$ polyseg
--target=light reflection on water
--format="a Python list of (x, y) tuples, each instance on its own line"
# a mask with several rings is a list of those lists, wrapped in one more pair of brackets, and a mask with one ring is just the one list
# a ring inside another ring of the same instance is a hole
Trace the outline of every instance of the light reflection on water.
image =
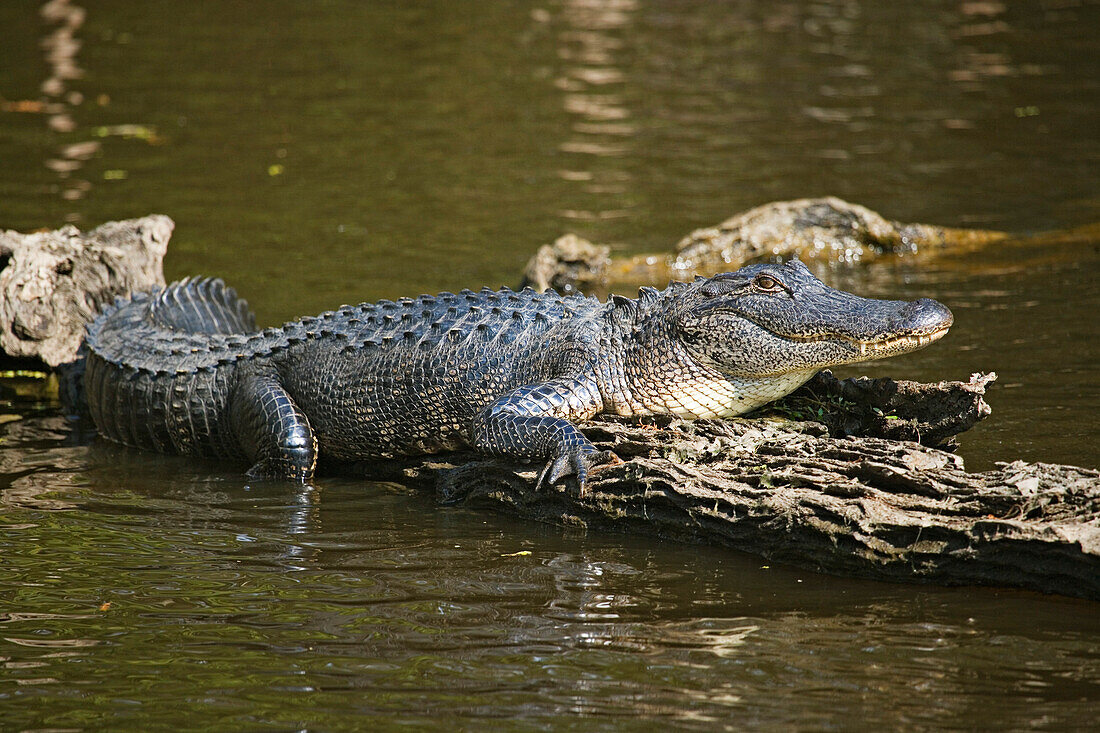
[[(625, 167), (615, 163), (634, 157), (636, 126), (625, 91), (630, 83), (621, 60), (639, 3), (629, 0), (597, 4), (577, 0), (564, 2), (560, 15), (562, 27), (557, 33), (557, 56), (563, 67), (552, 83), (562, 94), (562, 108), (570, 116), (569, 135), (557, 146), (568, 168), (557, 171), (561, 180), (577, 184), (590, 204), (588, 208), (560, 210), (557, 214), (564, 220), (578, 223), (627, 218), (632, 215), (633, 186), (632, 175)], [(548, 23), (552, 17), (548, 14), (542, 20)]]
[[(629, 253), (667, 249), (685, 233), (771, 199), (835, 193), (896, 219), (1024, 231), (1100, 222), (1096, 3), (668, 2), (570, 0), (471, 5), (458, 14), (447, 4), (267, 2), (262, 20), (246, 4), (96, 3), (70, 33), (84, 76), (44, 90), (39, 39), (57, 29), (20, 5), (0, 7), (10, 40), (1, 46), (0, 225), (28, 230), (78, 217), (84, 225), (161, 210), (177, 219), (168, 275), (217, 274), (238, 285), (268, 323), (348, 302), (514, 281), (533, 249), (569, 230)], [(0, 705), (7, 728), (142, 726), (349, 728), (372, 715), (410, 722), (620, 728), (672, 721), (684, 727), (973, 727), (1088, 727), (1100, 693), (1100, 624), (1091, 603), (988, 589), (939, 589), (856, 582), (769, 566), (749, 556), (624, 536), (594, 536), (446, 506), (397, 486), (328, 478), (311, 491), (244, 482), (232, 465), (138, 454), (81, 440), (53, 413), (13, 407), (24, 419), (0, 425)], [(958, 322), (946, 340), (904, 359), (868, 365), (858, 372), (934, 381), (997, 369), (993, 417), (962, 439), (970, 467), (1016, 457), (1097, 465), (1099, 253), (1086, 243), (977, 253), (834, 274), (834, 283), (880, 297), (936, 296), (953, 308)], [(91, 139), (101, 143), (67, 179), (44, 163)], [(67, 103), (69, 132), (15, 102)], [(81, 197), (62, 196), (75, 178), (92, 182)]]
[[(280, 726), (295, 720), (317, 727), (339, 726), (366, 714), (427, 721), (444, 711), (465, 720), (513, 719), (545, 724), (569, 715), (600, 716), (607, 728), (620, 719), (732, 725), (746, 716), (763, 725), (840, 725), (854, 714), (874, 725), (1019, 724), (1026, 720), (1084, 721), (1100, 688), (1099, 625), (1090, 603), (997, 590), (916, 588), (815, 576), (717, 549), (682, 547), (629, 536), (594, 536), (435, 504), (396, 486), (330, 478), (308, 493), (280, 483), (246, 483), (228, 466), (132, 453), (107, 445), (63, 448), (41, 439), (57, 428), (53, 418), (30, 418), (7, 428), (6, 443), (40, 467), (41, 485), (79, 466), (80, 480), (55, 481), (50, 504), (0, 503), (0, 556), (5, 557), (6, 601), (0, 615), (0, 654), (6, 658), (9, 686), (0, 689), (0, 707), (19, 701), (10, 720), (29, 727), (74, 725), (85, 715), (120, 715), (146, 725), (169, 720), (184, 706), (195, 725), (214, 720)], [(139, 700), (140, 708), (128, 712), (121, 699)], [(57, 469), (36, 460), (48, 451)]]

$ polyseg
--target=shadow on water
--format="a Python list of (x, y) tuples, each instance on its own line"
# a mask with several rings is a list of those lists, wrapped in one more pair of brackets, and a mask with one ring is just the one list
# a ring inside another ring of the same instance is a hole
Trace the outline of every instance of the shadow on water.
[[(248, 297), (266, 324), (362, 300), (514, 282), (533, 249), (569, 230), (627, 254), (666, 250), (685, 233), (769, 200), (833, 193), (901, 220), (1028, 232), (1098, 222), (1100, 7), (1093, 3), (801, 1), (775, 3), (629, 0), (486, 3), (265, 2), (262, 16), (249, 4), (102, 1), (86, 8), (55, 0), (41, 6), (1, 5), (0, 225), (23, 230), (164, 212), (178, 222), (167, 263), (169, 277), (201, 273), (222, 275)], [(775, 567), (750, 556), (629, 536), (595, 536), (447, 506), (397, 485), (329, 478), (310, 489), (245, 481), (234, 465), (143, 455), (82, 438), (47, 406), (6, 405), (0, 427), (0, 708), (5, 728), (206, 727), (343, 729), (378, 722), (549, 727), (576, 720), (596, 729), (672, 723), (685, 728), (745, 727), (1088, 728), (1100, 699), (1100, 616), (1085, 602), (989, 589), (940, 589), (852, 581)], [(1023, 249), (1012, 246), (834, 274), (834, 284), (889, 299), (934, 296), (953, 308), (957, 326), (928, 350), (858, 371), (931, 381), (996, 369), (992, 417), (962, 439), (970, 469), (1013, 458), (1098, 465), (1100, 256), (1093, 241)]]

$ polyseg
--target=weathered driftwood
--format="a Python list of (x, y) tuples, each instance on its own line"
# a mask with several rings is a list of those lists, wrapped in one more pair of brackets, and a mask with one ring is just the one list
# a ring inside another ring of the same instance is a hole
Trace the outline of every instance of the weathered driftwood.
[[(584, 431), (600, 448), (614, 451), (624, 462), (595, 471), (584, 496), (562, 484), (537, 494), (533, 489), (538, 467), (463, 455), (362, 467), (373, 475), (435, 490), (442, 501), (484, 507), (560, 525), (628, 531), (733, 548), (797, 566), (842, 575), (895, 581), (1009, 586), (1100, 600), (1100, 472), (1068, 466), (1014, 462), (986, 472), (968, 473), (956, 455), (918, 443), (875, 437), (830, 434), (826, 423), (759, 418), (718, 421), (651, 420), (643, 424), (605, 418), (590, 423)], [(965, 429), (989, 412), (981, 396), (992, 377), (978, 375), (968, 383), (920, 384), (879, 380), (837, 382), (826, 377), (788, 399), (784, 411), (821, 410), (838, 433), (855, 425), (882, 434), (898, 429), (891, 424), (904, 421), (928, 442), (946, 441), (949, 429)]]
[(0, 349), (10, 357), (38, 359), (53, 367), (73, 361), (83, 338), (85, 326), (103, 304), (113, 301), (116, 296), (164, 285), (162, 262), (175, 224), (167, 216), (154, 215), (137, 219), (107, 223), (84, 234), (71, 225), (55, 231), (26, 234), (10, 231), (0, 232)]
[(990, 414), (990, 407), (984, 400), (985, 389), (998, 378), (995, 373), (973, 375), (968, 382), (948, 381), (936, 383), (922, 383), (881, 378), (853, 378), (839, 381), (829, 370), (823, 370), (796, 392), (762, 409), (800, 420), (812, 420), (823, 423), (833, 436), (873, 437), (918, 442), (930, 447), (952, 448), (956, 437)]
[(552, 289), (564, 294), (589, 290), (607, 283), (610, 264), (610, 247), (603, 245), (595, 245), (573, 234), (565, 234), (552, 244), (541, 247), (526, 265), (521, 287), (530, 286), (540, 291)]
[(717, 226), (694, 231), (677, 244), (673, 266), (682, 269), (722, 269), (765, 258), (797, 256), (808, 262), (819, 259), (828, 262), (868, 262), (882, 255), (905, 254), (948, 246), (956, 247), (962, 244), (979, 244), (1006, 238), (1004, 233), (979, 230), (956, 229), (926, 224), (908, 224), (888, 220), (870, 209), (831, 196), (765, 204), (732, 217)]
[(772, 202), (731, 217), (717, 226), (699, 229), (681, 239), (672, 252), (610, 259), (610, 249), (570, 235), (538, 250), (525, 271), (525, 283), (537, 288), (580, 289), (603, 288), (615, 283), (652, 283), (736, 269), (752, 262), (797, 256), (812, 267), (841, 263), (869, 262), (884, 255), (911, 254), (947, 249), (954, 251), (1005, 239), (1003, 232), (951, 228), (925, 224), (909, 224), (892, 221), (867, 208), (832, 197)]

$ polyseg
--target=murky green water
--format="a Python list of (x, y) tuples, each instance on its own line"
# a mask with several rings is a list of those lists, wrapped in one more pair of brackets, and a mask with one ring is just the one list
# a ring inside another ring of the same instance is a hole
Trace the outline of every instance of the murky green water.
[[(56, 20), (43, 20), (34, 2), (0, 4), (0, 226), (22, 230), (166, 212), (178, 222), (166, 265), (169, 276), (219, 274), (238, 287), (268, 323), (349, 302), (515, 282), (532, 250), (568, 230), (632, 253), (666, 249), (684, 233), (768, 200), (834, 193), (902, 220), (1031, 232), (1100, 222), (1100, 7), (1094, 2), (738, 2), (672, 1), (180, 3), (90, 2), (66, 42), (67, 3), (49, 3)], [(328, 478), (304, 494), (280, 484), (247, 484), (233, 466), (143, 455), (80, 440), (52, 409), (20, 405), (0, 434), (0, 729), (140, 728), (351, 729), (384, 723), (467, 728), (779, 728), (1088, 728), (1100, 710), (1100, 614), (1094, 604), (992, 589), (935, 589), (849, 581), (771, 566), (749, 556), (622, 536), (593, 536), (450, 507), (395, 486)], [(993, 417), (963, 438), (963, 454), (974, 469), (1012, 458), (1100, 465), (1100, 248), (1096, 243), (992, 250), (836, 277), (866, 295), (938, 297), (957, 314), (952, 335), (924, 352), (857, 371), (933, 381), (996, 369)]]

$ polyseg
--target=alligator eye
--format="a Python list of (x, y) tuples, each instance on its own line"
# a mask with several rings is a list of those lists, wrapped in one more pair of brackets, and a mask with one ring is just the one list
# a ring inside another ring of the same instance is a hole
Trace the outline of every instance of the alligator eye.
[(754, 279), (753, 284), (757, 289), (765, 291), (773, 291), (782, 289), (781, 285), (775, 278), (765, 275), (760, 275)]

